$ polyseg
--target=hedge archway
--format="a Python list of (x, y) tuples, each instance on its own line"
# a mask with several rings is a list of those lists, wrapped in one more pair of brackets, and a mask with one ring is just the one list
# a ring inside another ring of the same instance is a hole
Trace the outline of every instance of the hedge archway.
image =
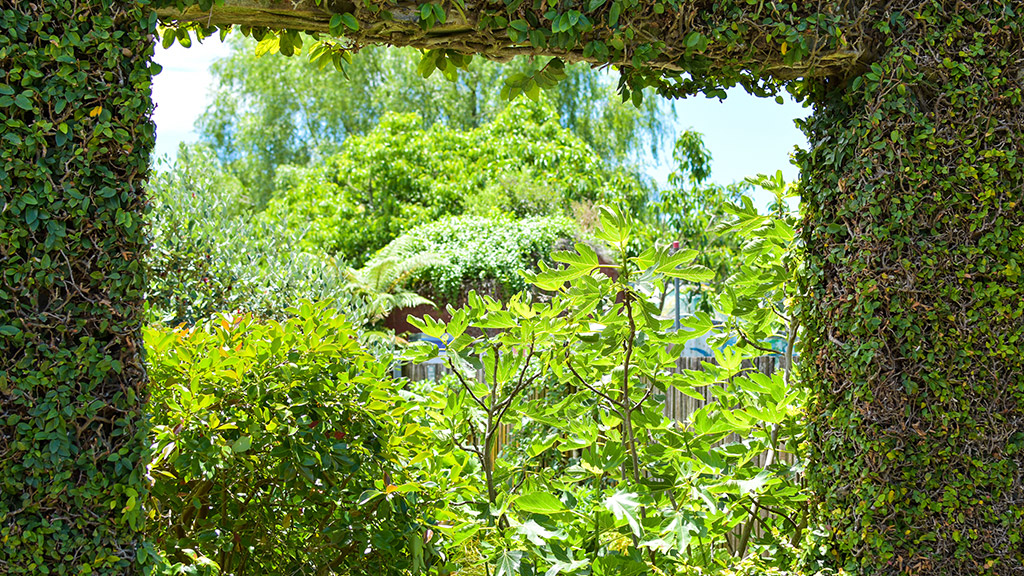
[(761, 96), (788, 89), (814, 103), (816, 113), (802, 124), (812, 147), (799, 156), (806, 213), (802, 234), (808, 250), (804, 282), (807, 369), (816, 456), (809, 471), (836, 564), (864, 574), (1024, 574), (1024, 92), (1024, 13), (1014, 0), (825, 0), (814, 3), (767, 0), (597, 0), (550, 3), (545, 0), (438, 1), (434, 3), (366, 0), (286, 1), (232, 0), (211, 10), (212, 1), (15, 0), (0, 7), (0, 188), (0, 573), (137, 573), (150, 566), (151, 545), (143, 542), (141, 402), (145, 394), (145, 371), (139, 334), (145, 274), (139, 259), (146, 249), (143, 190), (153, 138), (150, 91), (156, 22), (195, 22), (194, 29), (235, 24), (262, 38), (272, 33), (284, 53), (297, 42), (296, 29), (346, 36), (322, 50), (327, 60), (372, 42), (428, 48), (427, 66), (455, 66), (466, 53), (501, 59), (521, 53), (620, 66), (625, 95), (650, 85), (667, 96), (712, 95), (736, 83)]

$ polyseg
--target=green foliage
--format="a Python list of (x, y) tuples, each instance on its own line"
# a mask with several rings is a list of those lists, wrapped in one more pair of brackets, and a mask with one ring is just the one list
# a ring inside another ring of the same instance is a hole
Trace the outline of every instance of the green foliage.
[[(850, 12), (841, 5), (728, 0), (705, 6), (677, 0), (646, 2), (639, 0), (593, 0), (585, 4), (553, 5), (512, 0), (468, 7), (460, 0), (421, 4), (419, 14), (409, 14), (391, 4), (369, 1), (334, 7), (321, 0), (313, 1), (335, 12), (328, 29), (337, 39), (318, 40), (311, 50), (319, 66), (333, 62), (341, 70), (362, 45), (382, 43), (417, 46), (425, 49), (420, 70), (426, 76), (437, 68), (451, 79), (472, 60), (469, 56), (481, 50), (494, 59), (524, 53), (557, 56), (534, 69), (508, 78), (508, 93), (534, 94), (558, 79), (543, 70), (564, 67), (563, 60), (619, 65), (621, 75), (618, 88), (623, 100), (642, 105), (645, 88), (654, 88), (661, 96), (680, 97), (703, 93), (709, 97), (726, 98), (726, 89), (739, 84), (749, 92), (763, 96), (777, 95), (784, 87), (801, 96), (808, 83), (819, 78), (845, 75), (854, 69), (876, 38), (861, 37), (875, 15), (868, 10)], [(289, 56), (303, 43), (297, 30), (272, 31), (261, 27), (243, 26), (242, 32)], [(162, 0), (179, 7), (211, 5), (213, 0)], [(198, 36), (213, 34), (215, 26), (191, 24)], [(871, 7), (881, 13), (897, 9), (885, 4)], [(389, 22), (387, 33), (382, 33), (380, 23)], [(170, 33), (168, 45), (181, 36)]]
[(722, 185), (709, 182), (711, 158), (700, 133), (687, 130), (678, 137), (673, 150), (673, 159), (677, 167), (668, 177), (669, 187), (657, 191), (656, 199), (650, 202), (643, 213), (644, 228), (637, 234), (636, 244), (641, 247), (658, 242), (678, 242), (680, 249), (696, 251), (698, 263), (715, 271), (715, 278), (710, 282), (684, 283), (679, 287), (681, 308), (711, 312), (713, 296), (726, 288), (740, 254), (740, 246), (736, 235), (715, 227), (726, 215), (725, 207), (729, 203), (738, 201), (745, 190), (749, 188), (749, 183)]
[(414, 228), (382, 249), (368, 264), (372, 267), (381, 262), (393, 260), (401, 261), (431, 255), (435, 261), (410, 275), (407, 281), (409, 287), (441, 304), (462, 302), (470, 290), (486, 293), (496, 298), (504, 298), (527, 288), (519, 271), (535, 269), (538, 262), (545, 260), (559, 240), (575, 238), (577, 231), (575, 224), (566, 217), (534, 217), (517, 220), (507, 216), (494, 215), (490, 217), (467, 216), (450, 217)]
[(600, 159), (587, 145), (559, 126), (552, 108), (519, 101), (505, 109), (494, 121), (466, 133), (436, 126), (428, 130), (418, 129), (419, 117), (387, 115), (371, 133), (347, 139), (340, 153), (302, 175), (289, 178), (296, 184), (283, 191), (270, 204), (265, 216), (286, 222), (289, 228), (302, 232), (302, 245), (360, 264), (393, 239), (416, 226), (468, 210), (485, 214), (496, 208), (524, 215), (568, 210), (570, 202), (620, 199), (633, 204), (642, 204), (647, 192), (637, 179), (603, 166)]
[[(637, 102), (645, 85), (666, 94), (724, 95), (723, 88), (739, 83), (756, 94), (775, 93), (787, 79), (806, 78), (789, 87), (814, 99), (818, 112), (805, 126), (814, 148), (801, 156), (807, 212), (802, 232), (808, 251), (806, 285), (811, 437), (817, 452), (810, 475), (838, 562), (862, 572), (1016, 573), (1022, 564), (1020, 495), (1022, 390), (1020, 291), (1022, 94), (1019, 66), (1024, 48), (1022, 18), (1014, 2), (923, 0), (919, 2), (825, 3), (724, 0), (713, 3), (598, 0), (584, 5), (511, 2), (475, 4), (470, 22), (491, 40), (509, 36), (516, 51), (559, 52), (623, 67), (622, 95)], [(66, 573), (131, 571), (138, 527), (128, 491), (140, 488), (136, 421), (144, 377), (135, 330), (140, 318), (143, 200), (138, 193), (153, 135), (147, 122), (150, 42), (156, 17), (135, 3), (44, 1), (6, 3), (0, 49), (3, 65), (0, 183), (4, 192), (2, 306), (4, 419), (2, 457), (5, 570)], [(349, 35), (339, 49), (404, 38), (370, 35), (396, 23), (387, 3), (359, 2), (340, 15), (332, 31)], [(422, 12), (413, 26), (437, 30), (467, 7), (460, 1)], [(508, 547), (494, 553), (504, 572), (531, 567), (527, 550)], [(637, 567), (634, 555), (593, 562), (594, 572), (627, 572)], [(450, 40), (443, 29), (428, 40), (470, 52), (482, 45)], [(281, 31), (277, 47), (286, 55), (302, 42), (296, 32)], [(451, 50), (433, 59), (447, 70), (465, 57)], [(214, 0), (168, 0), (159, 4), (212, 6)], [(618, 510), (646, 501), (618, 496)], [(168, 39), (189, 42), (188, 35), (172, 29)], [(267, 30), (247, 30), (263, 39)]]
[[(217, 150), (218, 158), (262, 201), (269, 197), (277, 168), (283, 165), (304, 165), (337, 152), (346, 138), (371, 132), (387, 113), (419, 115), (412, 128), (425, 130), (438, 123), (454, 132), (472, 131), (496, 119), (508, 104), (499, 95), (506, 75), (531, 73), (541, 67), (538, 61), (519, 58), (504, 66), (484, 59), (467, 58), (466, 70), (452, 69), (450, 82), (441, 73), (424, 80), (423, 55), (416, 50), (368, 47), (343, 59), (343, 74), (321, 72), (318, 57), (332, 52), (309, 49), (307, 58), (261, 57), (278, 36), (269, 35), (265, 44), (235, 36), (231, 56), (215, 63), (212, 71), (218, 83), (212, 104), (198, 121), (201, 138)], [(665, 102), (653, 98), (641, 111), (615, 100), (612, 81), (605, 75), (585, 65), (565, 66), (565, 80), (547, 94), (545, 100), (557, 110), (560, 124), (592, 147), (601, 158), (615, 162), (628, 160), (646, 144), (656, 144), (667, 131), (661, 112)]]
[[(750, 337), (716, 355), (718, 366), (707, 365), (704, 371), (677, 373), (671, 348), (713, 329), (707, 314), (689, 319), (684, 332), (667, 331), (671, 323), (658, 318), (652, 295), (673, 278), (704, 282), (714, 273), (692, 262), (697, 253), (657, 247), (629, 257), (638, 223), (621, 212), (604, 211), (599, 238), (610, 245), (620, 261), (615, 279), (603, 273), (596, 252), (585, 243), (551, 255), (558, 267), (527, 275), (536, 287), (552, 293), (549, 301), (538, 303), (519, 293), (503, 303), (471, 293), (466, 307), (450, 310), (450, 321), (413, 320), (425, 334), (447, 340), (445, 361), (456, 376), (415, 401), (436, 418), (434, 452), (456, 451), (476, 461), (484, 489), (472, 481), (448, 488), (458, 494), (447, 499), (456, 524), (440, 530), (455, 544), (461, 534), (475, 534), (497, 573), (718, 573), (784, 570), (793, 565), (796, 553), (814, 537), (807, 528), (806, 493), (800, 483), (805, 440), (801, 415), (807, 391), (793, 385), (790, 368), (768, 376), (743, 370), (740, 362), (760, 354), (763, 337), (754, 327), (766, 325), (755, 302), (774, 303), (791, 288), (793, 274), (766, 282), (760, 270), (786, 258), (792, 239), (773, 235), (778, 221), (736, 207), (731, 225), (771, 245), (749, 255), (749, 271), (740, 277), (750, 308), (731, 307), (732, 326)], [(659, 401), (670, 387), (709, 402), (681, 424), (666, 419)], [(409, 358), (420, 362), (437, 355), (435, 347), (424, 343), (411, 350)], [(518, 450), (496, 450), (496, 440), (502, 433), (523, 443)], [(424, 466), (419, 473), (430, 479), (432, 471)], [(535, 433), (521, 435), (531, 425)]]
[(334, 299), (347, 310), (356, 310), (362, 304), (350, 297), (346, 279), (346, 269), (333, 259), (316, 253), (295, 250), (300, 238), (280, 225), (257, 218), (240, 183), (219, 171), (215, 160), (205, 147), (182, 148), (172, 169), (156, 175), (149, 185), (153, 203), (150, 220), (150, 232), (153, 245), (147, 261), (151, 275), (147, 299), (151, 319), (171, 325), (193, 323), (224, 311), (251, 312), (263, 317), (281, 317), (301, 299)]
[(127, 574), (150, 562), (150, 548), (139, 541), (144, 517), (139, 503), (146, 497), (141, 465), (145, 430), (140, 421), (145, 392), (145, 372), (137, 330), (141, 320), (145, 276), (140, 258), (147, 250), (142, 216), (146, 205), (141, 186), (148, 172), (148, 153), (153, 144), (150, 90), (155, 19), (145, 2), (4, 1), (0, 18), (0, 238), (0, 574)]
[(1024, 465), (1024, 302), (1021, 275), (1024, 264), (1024, 211), (1021, 206), (1024, 183), (1024, 88), (1020, 78), (1024, 46), (1024, 15), (1017, 4), (1005, 2), (964, 2), (954, 13), (945, 2), (921, 2), (912, 14), (871, 15), (871, 27), (880, 39), (876, 59), (842, 91), (815, 90), (817, 114), (803, 126), (815, 148), (800, 155), (806, 216), (801, 235), (807, 248), (803, 321), (807, 327), (806, 362), (813, 399), (809, 407), (814, 452), (808, 475), (840, 564), (862, 573), (1013, 574), (1024, 570), (1024, 507), (1020, 506)]
[[(346, 273), (346, 290), (364, 299), (368, 310), (367, 319), (370, 323), (380, 321), (394, 309), (413, 307), (424, 304), (433, 304), (429, 300), (403, 287), (409, 279), (425, 268), (443, 263), (443, 257), (430, 252), (406, 253), (399, 250), (393, 250), (387, 255), (379, 255), (370, 261), (363, 269), (349, 269)], [(403, 236), (391, 244), (402, 241)]]
[(152, 329), (145, 331), (152, 395), (147, 407), (152, 423), (152, 458), (146, 471), (151, 485), (148, 533), (163, 554), (159, 573), (258, 575), (267, 574), (403, 574), (430, 558), (422, 515), (426, 509), (416, 492), (401, 488), (402, 476), (389, 447), (395, 424), (386, 412), (370, 407), (379, 390), (388, 391), (390, 367), (362, 350), (353, 327), (326, 304), (301, 304), (286, 322), (260, 321), (250, 315), (220, 316), (192, 329)]

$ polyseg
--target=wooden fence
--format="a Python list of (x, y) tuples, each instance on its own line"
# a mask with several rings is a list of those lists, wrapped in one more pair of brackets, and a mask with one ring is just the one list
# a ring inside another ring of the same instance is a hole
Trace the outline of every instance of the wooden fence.
[[(705, 399), (699, 400), (674, 389), (667, 390), (665, 394), (664, 415), (678, 422), (685, 422), (692, 413), (714, 400), (712, 387), (704, 387), (699, 390)], [(437, 380), (452, 372), (445, 363), (408, 365), (402, 366), (402, 375), (412, 381)], [(740, 367), (747, 370), (756, 370), (770, 377), (777, 370), (784, 369), (785, 356), (762, 356), (743, 363)], [(682, 357), (677, 360), (676, 371), (681, 372), (688, 370), (703, 371), (703, 363), (718, 365), (714, 357)], [(484, 370), (478, 370), (476, 376), (479, 381), (484, 381)]]

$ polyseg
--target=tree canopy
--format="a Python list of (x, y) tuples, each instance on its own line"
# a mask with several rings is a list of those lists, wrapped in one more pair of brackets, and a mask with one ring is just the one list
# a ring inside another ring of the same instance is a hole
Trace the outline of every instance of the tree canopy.
[(514, 102), (490, 122), (465, 132), (438, 125), (425, 130), (418, 115), (386, 115), (378, 126), (365, 135), (347, 138), (339, 153), (310, 168), (284, 172), (281, 189), (269, 205), (265, 217), (283, 221), (302, 236), (304, 245), (333, 254), (359, 265), (402, 232), (445, 216), (469, 212), (483, 215), (495, 209), (520, 216), (570, 212), (573, 203), (622, 202), (639, 209), (650, 192), (644, 182), (627, 171), (607, 167), (587, 144), (560, 125), (553, 107), (526, 101)]
[[(510, 74), (530, 75), (540, 70), (546, 62), (519, 57), (504, 66), (481, 58), (470, 60), (463, 69), (423, 78), (420, 51), (369, 46), (342, 61), (342, 72), (322, 71), (320, 65), (307, 59), (313, 39), (305, 38), (306, 52), (291, 59), (271, 56), (281, 48), (235, 35), (230, 56), (213, 63), (212, 71), (217, 83), (212, 103), (197, 122), (202, 142), (208, 143), (228, 170), (240, 178), (261, 204), (270, 196), (277, 167), (318, 161), (339, 151), (346, 138), (365, 134), (374, 128), (386, 112), (418, 115), (415, 128), (425, 129), (439, 123), (453, 132), (475, 129), (495, 120), (509, 102), (500, 94)], [(564, 67), (561, 81), (553, 89), (538, 95), (557, 110), (556, 121), (591, 147), (603, 159), (612, 164), (630, 164), (659, 149), (672, 129), (664, 113), (670, 104), (664, 99), (650, 97), (639, 109), (617, 97), (613, 77), (583, 64)]]

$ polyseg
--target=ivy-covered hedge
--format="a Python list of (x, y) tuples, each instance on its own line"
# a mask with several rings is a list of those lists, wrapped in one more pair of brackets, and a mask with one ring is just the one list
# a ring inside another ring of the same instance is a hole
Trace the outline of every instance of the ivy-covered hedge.
[(145, 382), (139, 331), (145, 277), (139, 255), (145, 251), (143, 183), (154, 138), (150, 95), (152, 38), (156, 18), (139, 2), (49, 0), (15, 0), (0, 7), (0, 264), (0, 574), (122, 574), (134, 572), (148, 556), (138, 537), (143, 524), (141, 466), (144, 434), (139, 425)]
[(814, 392), (809, 414), (816, 451), (809, 471), (837, 562), (867, 574), (1024, 574), (1024, 199), (1024, 16), (1016, 2), (959, 2), (954, 13), (951, 2), (916, 2), (914, 12), (881, 12), (872, 19), (879, 42), (879, 59), (846, 86), (820, 90), (818, 113), (805, 125), (813, 149), (801, 156), (806, 219), (803, 234), (807, 248), (806, 305), (808, 383)]

